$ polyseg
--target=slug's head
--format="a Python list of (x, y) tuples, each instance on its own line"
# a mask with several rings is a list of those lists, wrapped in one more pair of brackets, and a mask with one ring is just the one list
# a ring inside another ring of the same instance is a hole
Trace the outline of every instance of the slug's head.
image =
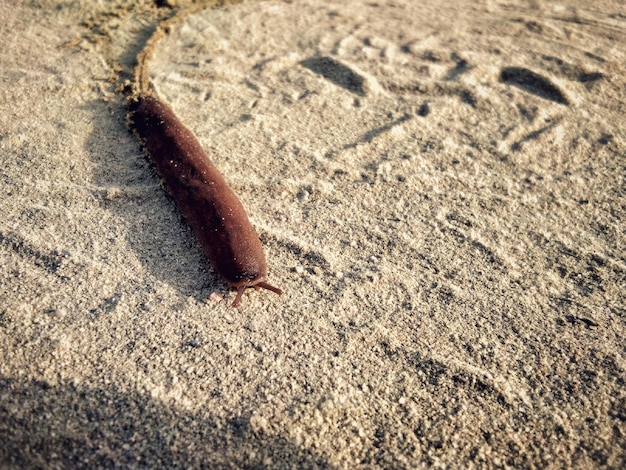
[[(219, 252), (205, 250), (215, 268), (228, 283), (232, 287), (237, 288), (237, 294), (232, 306), (237, 307), (245, 289), (252, 286), (256, 291), (260, 288), (267, 289), (281, 296), (282, 290), (267, 283), (268, 272), (264, 253), (257, 235), (253, 232), (246, 237), (240, 237), (242, 231), (232, 230), (228, 243), (223, 243), (223, 250)], [(216, 244), (206, 245), (213, 248)], [(230, 253), (226, 248), (231, 249)], [(241, 229), (238, 224), (237, 229)]]

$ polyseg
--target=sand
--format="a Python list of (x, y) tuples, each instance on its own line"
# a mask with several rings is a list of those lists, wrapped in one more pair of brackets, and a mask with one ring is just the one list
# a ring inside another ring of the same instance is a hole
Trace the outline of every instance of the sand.
[(4, 1), (0, 3), (0, 159), (0, 466), (8, 468), (618, 468), (626, 466), (626, 303), (626, 186), (626, 17), (621, 1), (434, 1), (250, 1), (222, 8), (197, 8), (181, 16), (153, 44), (144, 70), (154, 90), (195, 134), (242, 200), (267, 252), (271, 282), (284, 290), (283, 295), (249, 289), (237, 310), (229, 307), (236, 293), (214, 272), (126, 122), (125, 94), (131, 89), (136, 59), (160, 24), (189, 2)]

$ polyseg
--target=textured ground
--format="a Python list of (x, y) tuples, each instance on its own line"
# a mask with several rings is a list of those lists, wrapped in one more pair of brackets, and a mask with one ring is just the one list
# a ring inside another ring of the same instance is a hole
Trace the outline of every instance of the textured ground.
[(626, 185), (626, 16), (621, 2), (474, 1), (253, 1), (218, 9), (198, 9), (176, 21), (156, 44), (146, 68), (153, 87), (195, 134), (244, 203), (267, 251), (271, 282), (284, 290), (281, 298), (267, 291), (246, 292), (239, 310), (228, 307), (235, 294), (214, 273), (134, 136), (126, 129), (124, 91), (129, 89), (136, 57), (175, 2), (58, 1), (0, 2), (1, 87), (0, 92), (0, 463), (2, 467), (174, 467), (383, 468), (444, 467), (618, 468), (626, 466), (626, 305)]

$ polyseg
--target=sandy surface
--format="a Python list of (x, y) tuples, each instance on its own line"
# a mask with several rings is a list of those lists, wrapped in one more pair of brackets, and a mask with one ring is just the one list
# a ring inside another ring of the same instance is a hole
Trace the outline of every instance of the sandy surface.
[(285, 290), (281, 298), (268, 291), (246, 291), (240, 309), (229, 308), (234, 294), (213, 271), (134, 136), (126, 130), (124, 90), (129, 88), (136, 56), (171, 9), (144, 2), (34, 1), (0, 1), (0, 159), (0, 465), (4, 468), (118, 467), (375, 468), (452, 467), (617, 468), (626, 466), (625, 307), (626, 275), (626, 12), (620, 1), (344, 1), (247, 2), (221, 9), (200, 9), (180, 19), (156, 45), (146, 70), (156, 91), (194, 132), (241, 199), (266, 249), (272, 283)]

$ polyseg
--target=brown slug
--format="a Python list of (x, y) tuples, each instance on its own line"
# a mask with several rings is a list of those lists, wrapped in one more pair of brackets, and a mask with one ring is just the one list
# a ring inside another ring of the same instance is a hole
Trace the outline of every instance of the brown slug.
[(169, 107), (154, 97), (141, 94), (131, 105), (130, 124), (143, 143), (170, 193), (189, 224), (214, 268), (229, 284), (237, 289), (237, 294), (232, 306), (237, 307), (246, 287), (263, 288), (282, 295), (281, 289), (267, 283), (267, 266), (264, 252), (258, 236), (241, 203), (207, 155), (192, 132), (184, 126)]

